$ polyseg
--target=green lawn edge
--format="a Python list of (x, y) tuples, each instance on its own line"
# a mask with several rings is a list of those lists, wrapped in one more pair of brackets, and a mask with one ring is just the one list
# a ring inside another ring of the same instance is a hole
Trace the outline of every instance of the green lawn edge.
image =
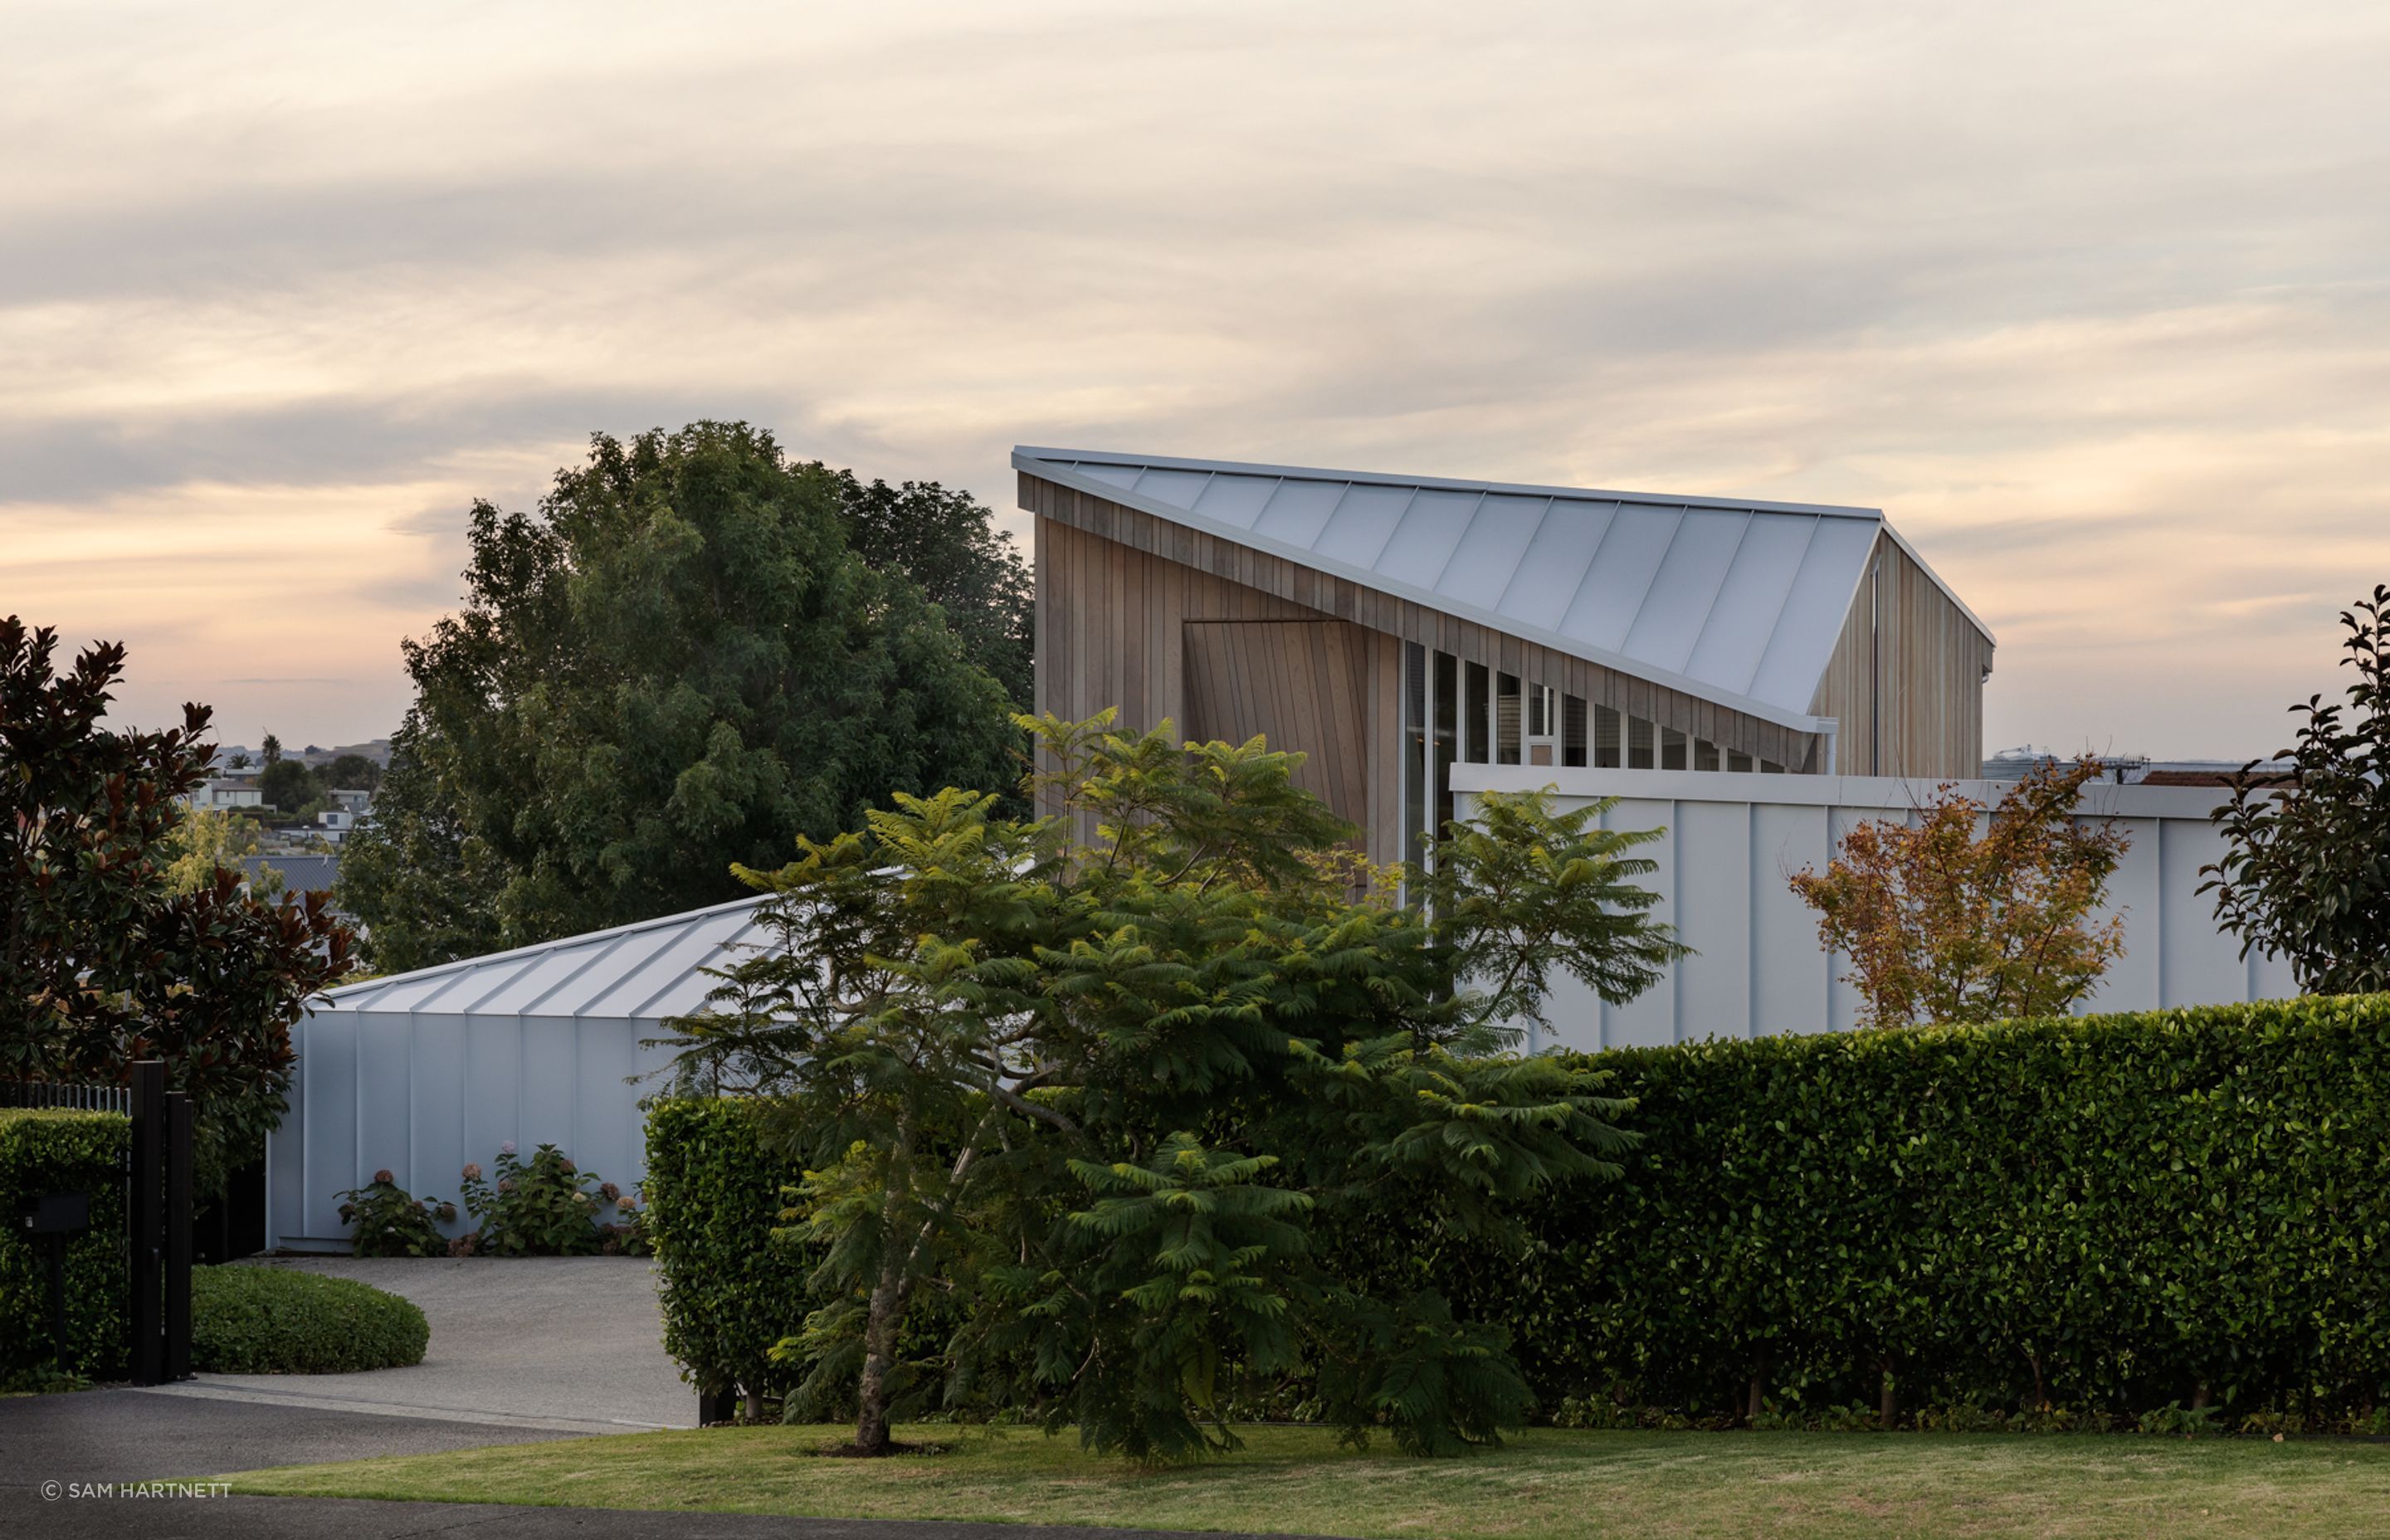
[(1074, 1440), (1023, 1429), (906, 1426), (900, 1439), (945, 1444), (945, 1452), (867, 1462), (818, 1457), (848, 1431), (826, 1426), (643, 1432), (236, 1473), (225, 1477), (236, 1493), (847, 1519), (913, 1519), (1325, 1535), (1361, 1540), (1596, 1540), (1612, 1535), (1647, 1540), (1857, 1540), (1888, 1536), (2092, 1540), (2264, 1535), (2269, 1540), (2354, 1540), (2390, 1529), (2390, 1446), (2337, 1440), (2188, 1440), (2121, 1435), (1773, 1433), (1533, 1431), (1491, 1452), (1452, 1460), (1410, 1460), (1381, 1441), (1367, 1452), (1342, 1450), (1324, 1430), (1246, 1429), (1244, 1452), (1201, 1465), (1144, 1469), (1082, 1451)]

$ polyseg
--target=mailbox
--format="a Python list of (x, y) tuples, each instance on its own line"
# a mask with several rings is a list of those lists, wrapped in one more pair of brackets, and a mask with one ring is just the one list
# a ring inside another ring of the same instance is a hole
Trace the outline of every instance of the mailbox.
[(59, 1192), (26, 1199), (21, 1208), (22, 1228), (30, 1233), (40, 1235), (62, 1235), (89, 1228), (89, 1195), (80, 1192)]

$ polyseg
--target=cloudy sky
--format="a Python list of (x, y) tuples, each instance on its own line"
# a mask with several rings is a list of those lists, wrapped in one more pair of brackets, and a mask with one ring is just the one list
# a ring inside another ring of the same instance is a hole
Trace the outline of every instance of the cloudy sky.
[(2390, 16), (2382, 5), (2149, 5), (1266, 4), (111, 6), (0, 4), (0, 610), (133, 647), (122, 716), (155, 724), (191, 696), (216, 703), (226, 740), (347, 741), (388, 732), (408, 699), (397, 645), (455, 603), (469, 499), (527, 507), (590, 433), (740, 417), (834, 464), (970, 487), (1013, 518), (1007, 453), (1016, 441), (1882, 507), (1999, 635), (1987, 740), (2230, 757), (2275, 748), (2289, 699), (2334, 687), (2335, 610), (2390, 573)]

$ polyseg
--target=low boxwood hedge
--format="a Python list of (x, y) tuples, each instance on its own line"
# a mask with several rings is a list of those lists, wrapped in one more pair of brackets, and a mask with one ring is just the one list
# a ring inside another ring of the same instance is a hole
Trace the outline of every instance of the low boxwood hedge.
[(25, 1200), (56, 1192), (82, 1192), (88, 1196), (90, 1226), (69, 1239), (66, 1252), (66, 1305), (70, 1355), (78, 1373), (99, 1379), (123, 1365), (128, 1320), (123, 1163), (130, 1145), (130, 1120), (121, 1114), (66, 1110), (0, 1109), (0, 1386), (31, 1381), (52, 1369), (54, 1334), (45, 1245), (24, 1234), (17, 1220)]
[(404, 1298), (356, 1281), (280, 1267), (238, 1264), (193, 1269), (192, 1363), (197, 1371), (222, 1373), (341, 1373), (407, 1366), (421, 1362), (428, 1343), (428, 1324), (420, 1308)]

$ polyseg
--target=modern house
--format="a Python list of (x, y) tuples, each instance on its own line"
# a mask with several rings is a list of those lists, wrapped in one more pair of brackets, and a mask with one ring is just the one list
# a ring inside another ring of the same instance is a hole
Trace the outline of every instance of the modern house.
[(1014, 451), (1021, 507), (1033, 515), (1037, 597), (1037, 709), (1077, 719), (1115, 705), (1130, 727), (1172, 720), (1187, 738), (1242, 741), (1256, 734), (1310, 755), (1302, 778), (1363, 831), (1373, 859), (1406, 858), (1418, 833), (1451, 816), (1454, 764), (1961, 778), (1982, 764), (1982, 693), (1996, 645), (1989, 630), (1877, 509), (1509, 484), (1023, 446)]
[(254, 777), (229, 774), (219, 776), (212, 776), (182, 799), (186, 805), (196, 810), (253, 809), (262, 807), (262, 792)]

